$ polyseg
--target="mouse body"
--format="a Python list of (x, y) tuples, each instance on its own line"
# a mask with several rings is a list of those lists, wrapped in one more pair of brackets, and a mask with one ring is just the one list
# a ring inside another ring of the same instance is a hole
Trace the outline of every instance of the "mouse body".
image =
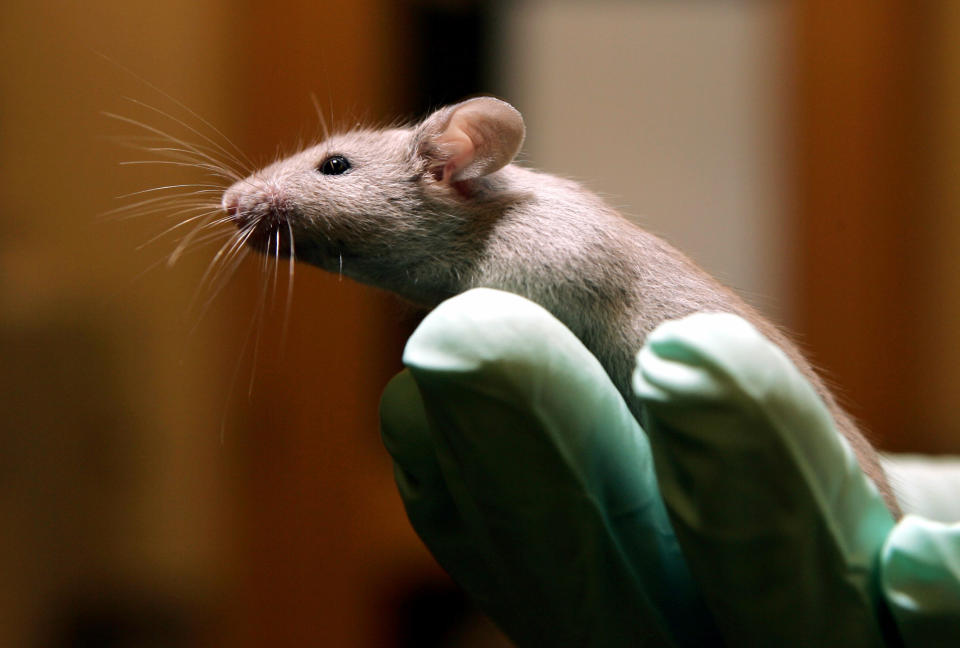
[(815, 387), (864, 470), (881, 492), (892, 511), (898, 510), (876, 452), (794, 344), (743, 300), (662, 239), (638, 227), (578, 183), (513, 164), (526, 132), (521, 114), (506, 102), (490, 97), (479, 97), (437, 110), (421, 122), (405, 128), (361, 129), (339, 134), (269, 166), (228, 188), (221, 203), (249, 244), (270, 255), (288, 256), (387, 290), (426, 308), (474, 287), (494, 288), (521, 295), (541, 305), (567, 326), (599, 360), (639, 421), (641, 404), (630, 388), (635, 358), (647, 335), (660, 323), (698, 312), (731, 312), (744, 318), (780, 347)]

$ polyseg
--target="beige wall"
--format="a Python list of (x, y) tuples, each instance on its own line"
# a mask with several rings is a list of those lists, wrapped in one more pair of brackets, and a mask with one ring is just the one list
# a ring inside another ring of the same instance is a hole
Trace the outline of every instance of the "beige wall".
[(602, 194), (648, 230), (661, 234), (774, 318), (789, 318), (787, 239), (788, 222), (785, 114), (788, 90), (786, 4), (767, 2), (554, 2), (532, 0), (510, 4), (504, 31), (506, 41), (499, 64), (510, 98), (518, 104), (529, 126), (523, 157), (532, 166), (577, 179)]
[(581, 180), (649, 229), (664, 236), (798, 337), (841, 397), (879, 445), (898, 450), (960, 451), (960, 427), (953, 407), (960, 389), (956, 371), (960, 352), (955, 333), (960, 316), (960, 288), (954, 256), (960, 247), (958, 177), (957, 17), (956, 3), (940, 2), (917, 7), (906, 1), (863, 6), (856, 2), (590, 2), (531, 0), (509, 4), (498, 65), (509, 97), (517, 103), (529, 124), (523, 158), (533, 166)]

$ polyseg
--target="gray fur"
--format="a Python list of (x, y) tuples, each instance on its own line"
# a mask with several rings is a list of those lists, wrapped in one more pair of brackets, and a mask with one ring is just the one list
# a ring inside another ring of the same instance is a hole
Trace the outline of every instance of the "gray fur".
[[(222, 202), (242, 226), (292, 233), (297, 258), (318, 266), (388, 290), (427, 308), (473, 287), (492, 287), (519, 294), (539, 303), (570, 328), (599, 359), (638, 419), (641, 408), (629, 385), (635, 357), (647, 334), (661, 322), (701, 311), (732, 312), (748, 320), (783, 349), (816, 388), (829, 407), (840, 430), (852, 446), (865, 472), (875, 481), (893, 511), (897, 507), (874, 451), (794, 345), (774, 326), (667, 243), (637, 227), (577, 183), (511, 164), (477, 178), (456, 182), (437, 170), (445, 163), (443, 146), (434, 145), (455, 111), (473, 100), (441, 109), (414, 127), (382, 130), (357, 130), (336, 136), (262, 170), (229, 188)], [(477, 156), (488, 168), (497, 155), (507, 163), (521, 143), (524, 129), (518, 112), (498, 100), (484, 99), (496, 103), (497, 120), (475, 125), (486, 137), (475, 138)], [(338, 154), (347, 158), (353, 167), (343, 175), (325, 176), (316, 170), (327, 157)]]

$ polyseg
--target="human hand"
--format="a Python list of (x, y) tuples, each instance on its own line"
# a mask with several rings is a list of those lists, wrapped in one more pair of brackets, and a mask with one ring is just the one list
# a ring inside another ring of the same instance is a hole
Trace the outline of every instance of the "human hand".
[(441, 304), (423, 322), (407, 343), (403, 361), (410, 369), (393, 379), (380, 404), (384, 444), (393, 456), (398, 487), (412, 525), (439, 562), (519, 646), (690, 646), (717, 645), (716, 629), (688, 572), (658, 492), (647, 439), (598, 362), (570, 332), (540, 307), (520, 297), (491, 290), (474, 290)]
[[(411, 522), (440, 562), (519, 645), (899, 645), (898, 631), (887, 612), (888, 598), (902, 589), (890, 605), (905, 638), (945, 636), (915, 630), (933, 630), (929, 592), (918, 592), (915, 569), (881, 569), (881, 565), (904, 566), (918, 560), (917, 525), (910, 523), (912, 543), (894, 542), (893, 521), (816, 396), (780, 351), (740, 319), (727, 315), (700, 315), (665, 324), (651, 335), (639, 357), (635, 388), (647, 404), (646, 430), (651, 434), (660, 487), (655, 481), (649, 443), (597, 362), (565, 328), (539, 307), (514, 295), (479, 289), (450, 300), (432, 313), (409, 341), (404, 360), (411, 370), (397, 377), (385, 394), (382, 407), (384, 440), (395, 460), (397, 480)], [(941, 541), (939, 554), (922, 551), (919, 558), (938, 556), (941, 586), (948, 552)], [(661, 488), (677, 532), (664, 511)]]

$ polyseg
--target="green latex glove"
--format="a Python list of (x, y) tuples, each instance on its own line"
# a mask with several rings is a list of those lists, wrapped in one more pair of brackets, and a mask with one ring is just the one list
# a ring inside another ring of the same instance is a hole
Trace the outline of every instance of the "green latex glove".
[(900, 521), (886, 540), (881, 558), (881, 575), (884, 595), (908, 646), (960, 645), (960, 525), (955, 522), (960, 519), (960, 457), (884, 456), (884, 466), (891, 483), (897, 485), (897, 494), (902, 508), (908, 515)]
[(881, 568), (883, 592), (906, 645), (919, 647), (960, 645), (960, 524), (946, 524), (908, 515), (900, 521), (886, 540), (883, 551)]
[(685, 565), (658, 492), (647, 440), (598, 362), (566, 328), (536, 304), (508, 293), (477, 289), (443, 303), (426, 318), (408, 342), (403, 359), (409, 369), (390, 382), (381, 404), (383, 439), (395, 462), (397, 483), (412, 524), (440, 564), (478, 601), (495, 622), (520, 646), (717, 646), (716, 630)]
[[(784, 354), (742, 319), (726, 314), (700, 314), (662, 325), (647, 338), (634, 376), (635, 390), (647, 403), (646, 430), (651, 436), (661, 488), (689, 563), (730, 645), (902, 645), (920, 647), (960, 645), (960, 527), (909, 514), (895, 525), (872, 484), (862, 475), (845, 440), (836, 434), (825, 406)], [(927, 470), (935, 476), (925, 489), (914, 471), (913, 483), (903, 487), (913, 501), (902, 501), (905, 510), (946, 511), (942, 489), (948, 474), (940, 462), (930, 461)], [(910, 474), (899, 465), (890, 479)], [(960, 508), (954, 504), (954, 519), (960, 516)]]
[[(861, 475), (846, 444), (837, 437), (819, 399), (782, 354), (745, 323), (728, 315), (702, 315), (666, 324), (651, 335), (640, 357), (635, 387), (648, 404), (647, 428), (651, 435), (661, 488), (678, 532), (674, 535), (655, 484), (648, 443), (594, 358), (549, 313), (518, 297), (481, 289), (450, 300), (431, 314), (410, 340), (404, 358), (411, 372), (402, 374), (387, 388), (382, 405), (384, 439), (395, 460), (398, 485), (414, 527), (440, 562), (520, 645), (883, 645), (897, 645), (898, 634), (888, 621), (882, 600), (897, 588), (901, 604), (890, 604), (901, 626), (930, 628), (930, 584), (949, 582), (935, 566), (919, 582), (910, 569), (877, 571), (882, 546), (894, 523), (870, 484)], [(894, 542), (895, 532), (882, 550), (886, 565), (905, 565), (904, 556), (916, 558), (919, 543)], [(950, 619), (948, 604), (938, 618)]]
[(741, 318), (724, 314), (699, 314), (661, 325), (649, 337), (639, 356), (633, 388), (648, 404), (644, 428), (651, 437), (661, 489), (689, 563), (730, 645), (810, 646), (880, 646), (897, 638), (882, 602), (877, 572), (881, 547), (894, 522), (872, 483), (863, 476), (847, 443), (834, 430), (831, 417), (813, 389), (781, 351)]

